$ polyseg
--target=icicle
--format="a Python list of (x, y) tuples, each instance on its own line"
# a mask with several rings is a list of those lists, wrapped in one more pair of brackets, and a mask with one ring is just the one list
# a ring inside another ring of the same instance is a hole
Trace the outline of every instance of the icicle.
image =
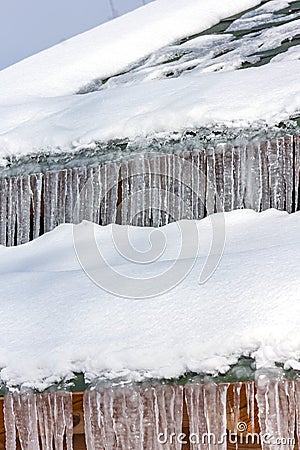
[(87, 450), (97, 450), (101, 448), (112, 448), (107, 446), (103, 435), (104, 431), (104, 426), (101, 414), (98, 408), (98, 401), (97, 397), (101, 394), (94, 390), (92, 391), (84, 391), (83, 403), (85, 423), (85, 437)]
[(179, 386), (160, 386), (143, 389), (135, 386), (130, 386), (106, 388), (97, 388), (84, 393), (84, 408), (86, 439), (87, 450), (96, 450), (105, 448), (107, 450), (142, 450), (146, 449), (156, 450), (160, 449), (171, 450), (181, 450), (181, 445), (173, 438), (174, 442), (161, 445), (158, 433), (175, 433), (177, 437), (182, 432), (182, 397), (183, 389)]
[(209, 148), (206, 152), (206, 161), (207, 165), (206, 172), (207, 181), (206, 192), (206, 211), (208, 215), (211, 214), (215, 213), (215, 193), (216, 189), (215, 168), (215, 151), (213, 148)]
[(280, 145), (282, 149), (283, 157), (282, 155), (283, 163), (283, 170), (282, 168), (283, 176), (283, 180), (284, 186), (286, 193), (285, 197), (286, 199), (285, 205), (280, 208), (285, 210), (289, 213), (293, 213), (293, 166), (294, 162), (293, 159), (293, 155), (292, 136), (286, 136), (283, 138), (279, 139)]
[(121, 187), (122, 191), (121, 198), (121, 224), (125, 225), (129, 223), (128, 221), (128, 217), (130, 217), (129, 204), (129, 195), (130, 187), (129, 172), (128, 161), (126, 160), (121, 163), (120, 173), (121, 181)]
[(151, 197), (152, 209), (152, 226), (156, 227), (160, 226), (161, 218), (161, 199), (159, 194), (161, 189), (160, 163), (160, 157), (156, 155), (150, 159), (151, 181)]
[[(236, 450), (238, 447), (237, 433), (240, 433), (240, 423), (245, 420), (245, 413), (241, 407), (241, 390), (243, 383), (238, 382), (236, 383), (231, 383), (228, 390), (227, 395), (227, 428), (229, 431), (229, 441), (231, 444), (235, 444)], [(234, 438), (234, 440), (231, 439)]]
[(162, 155), (161, 157), (160, 155), (160, 162), (161, 178), (160, 176), (161, 184), (160, 201), (161, 213), (161, 226), (167, 225), (168, 221), (168, 214), (169, 210), (168, 199), (168, 191), (167, 193), (168, 185), (168, 165), (167, 157), (166, 155)]
[(67, 170), (63, 170), (58, 173), (58, 188), (57, 209), (57, 223), (60, 224), (66, 223), (66, 212), (67, 184)]
[(68, 392), (56, 392), (49, 394), (42, 394), (42, 402), (47, 404), (50, 399), (50, 404), (51, 412), (52, 416), (50, 422), (53, 426), (52, 430), (54, 441), (54, 446), (55, 450), (63, 450), (64, 446), (64, 435), (66, 438), (66, 450), (73, 450), (73, 424), (72, 401), (72, 393)]
[(299, 200), (299, 191), (300, 187), (299, 183), (300, 165), (300, 136), (296, 135), (293, 139), (294, 162), (294, 206), (293, 210), (296, 211), (300, 209)]
[(235, 146), (233, 149), (232, 158), (233, 156), (233, 209), (241, 209), (243, 206), (243, 204), (241, 192), (242, 192), (241, 185), (242, 181), (241, 174), (241, 153), (243, 152), (243, 148), (241, 146), (240, 148)]
[(300, 380), (296, 380), (294, 383), (295, 395), (295, 402), (296, 418), (295, 416), (296, 424), (296, 431), (297, 441), (299, 444), (300, 440)]
[(21, 224), (22, 222), (21, 228), (22, 232), (21, 233), (21, 243), (27, 243), (30, 238), (30, 232), (31, 210), (31, 198), (32, 196), (30, 182), (30, 176), (23, 176), (21, 180), (22, 188), (21, 211)]
[(202, 149), (198, 157), (198, 163), (199, 179), (199, 186), (198, 190), (199, 194), (198, 201), (198, 214), (197, 219), (201, 219), (205, 217), (205, 209), (206, 189), (206, 185), (205, 181), (206, 173), (206, 156), (204, 150)]
[(102, 192), (101, 213), (101, 224), (103, 225), (107, 225), (108, 223), (107, 216), (108, 218), (109, 211), (108, 213), (109, 207), (109, 202), (108, 198), (109, 192), (108, 194), (109, 187), (108, 168), (108, 164), (106, 164), (100, 168), (100, 181), (103, 189)]
[(216, 448), (226, 450), (227, 446), (226, 435), (226, 396), (228, 385), (226, 384), (221, 384), (217, 385), (212, 383), (210, 384), (204, 385), (203, 396), (204, 394), (204, 414), (206, 419), (207, 425), (207, 431), (209, 436), (212, 435), (216, 438)]
[(154, 402), (154, 398), (155, 388), (153, 387), (147, 387), (143, 390), (142, 405), (142, 410), (143, 412), (142, 421), (143, 437), (144, 449), (158, 450), (159, 443), (157, 437), (157, 422), (155, 406)]
[(41, 447), (39, 446), (38, 431), (37, 412), (36, 403), (36, 396), (31, 393), (26, 393), (24, 394), (17, 394), (13, 396), (13, 407), (14, 409), (16, 426), (22, 450), (37, 450)]
[(119, 186), (119, 175), (120, 167), (119, 163), (110, 163), (109, 166), (108, 174), (109, 180), (109, 203), (108, 218), (108, 222), (109, 224), (116, 223), (117, 214)]
[(182, 218), (187, 219), (193, 219), (193, 193), (192, 189), (193, 179), (193, 172), (192, 167), (193, 169), (191, 158), (191, 153), (184, 153), (182, 160), (182, 181), (181, 200), (183, 204), (183, 213)]
[(38, 394), (37, 397), (37, 408), (39, 420), (39, 424), (40, 436), (42, 445), (42, 449), (52, 449), (53, 433), (53, 429), (54, 423), (53, 425), (51, 406), (50, 400), (50, 396), (46, 395)]
[(248, 418), (247, 422), (247, 424), (249, 420), (248, 428), (248, 432), (253, 432), (257, 431), (256, 423), (255, 419), (256, 415), (255, 404), (255, 383), (250, 381), (244, 383), (245, 387), (246, 398), (247, 410), (246, 408), (247, 418)]
[(190, 442), (191, 450), (196, 450), (205, 449), (209, 448), (205, 444), (202, 438), (207, 432), (206, 419), (205, 421), (204, 408), (203, 385), (194, 383), (196, 384), (187, 384), (185, 387), (185, 396), (187, 409), (187, 413), (189, 418), (189, 424)]
[(5, 396), (4, 401), (4, 416), (5, 428), (6, 442), (5, 446), (6, 450), (16, 450), (16, 426), (14, 408), (14, 400), (12, 395), (10, 394), (9, 394)]
[(64, 450), (64, 437), (66, 437), (66, 450), (73, 450), (73, 426), (72, 403), (72, 394), (64, 392), (36, 394), (31, 393), (9, 394), (5, 397), (4, 406), (4, 410), (6, 437), (6, 450), (16, 450), (16, 431), (17, 431), (22, 450)]
[(238, 430), (237, 427), (239, 422), (240, 412), (241, 395), (241, 391), (242, 383), (240, 382), (236, 383), (234, 383), (233, 390), (233, 404), (234, 424), (234, 431), (236, 434)]
[(113, 163), (109, 163), (101, 167), (100, 176), (100, 182), (102, 187), (101, 198), (101, 209), (100, 213), (101, 217), (101, 224), (105, 225), (117, 222), (116, 221), (117, 213), (118, 197), (119, 175), (119, 164)]
[(198, 204), (199, 194), (198, 196), (199, 189), (200, 177), (198, 165), (198, 159), (199, 154), (194, 151), (191, 156), (191, 207), (192, 219), (198, 219), (199, 215), (199, 202)]
[(92, 208), (93, 212), (92, 217), (92, 221), (97, 224), (100, 224), (100, 207), (102, 191), (101, 187), (100, 178), (100, 168), (101, 167), (97, 166), (92, 168), (92, 172), (91, 176), (93, 181), (93, 203)]
[(250, 420), (251, 428), (252, 431), (255, 431), (255, 384), (253, 381), (249, 381), (245, 383), (246, 394), (247, 404), (247, 415)]
[(245, 207), (248, 208), (253, 209), (256, 211), (260, 211), (261, 200), (262, 196), (261, 175), (261, 169), (259, 153), (259, 149), (257, 145), (253, 144), (248, 144), (246, 147), (246, 176), (245, 199)]
[(140, 427), (141, 425), (141, 416), (140, 418), (141, 410), (140, 405), (141, 399), (140, 390), (132, 387), (127, 387), (125, 388), (114, 389), (113, 414), (114, 428), (116, 435), (117, 446), (116, 448), (124, 450), (129, 449), (134, 449), (138, 450), (143, 448), (141, 438), (142, 436)]
[(187, 384), (185, 387), (186, 402), (190, 425), (190, 437), (192, 450), (222, 449), (226, 450), (227, 446), (226, 431), (226, 401), (228, 384)]
[(215, 152), (215, 174), (216, 190), (220, 200), (221, 204), (224, 205), (224, 198), (225, 194), (224, 189), (225, 180), (224, 165), (225, 161), (224, 156), (225, 149), (224, 145), (218, 145)]
[(72, 170), (72, 195), (71, 195), (73, 206), (73, 223), (80, 223), (81, 221), (91, 219), (93, 214), (92, 212), (93, 206), (93, 189), (91, 175), (91, 171), (85, 167), (80, 168)]
[[(56, 417), (60, 418), (60, 412), (65, 422), (66, 446), (67, 450), (73, 450), (73, 415), (72, 398), (72, 394), (68, 392), (57, 392), (54, 397), (55, 401), (58, 406), (56, 410), (58, 415)], [(58, 423), (57, 419), (54, 419), (54, 424)]]
[(17, 178), (16, 181), (17, 181), (16, 204), (16, 241), (17, 245), (23, 244), (22, 243), (24, 231), (23, 216), (23, 200), (25, 204), (24, 206), (27, 211), (26, 199), (26, 195), (27, 194), (23, 195), (23, 182), (22, 178)]
[(160, 432), (167, 437), (167, 443), (160, 444), (161, 440), (157, 439), (160, 445), (157, 447), (162, 450), (181, 450), (182, 446), (178, 438), (182, 430), (183, 406), (183, 390), (182, 386), (158, 385), (153, 392), (154, 392), (155, 409), (156, 417), (156, 432), (158, 437)]
[(234, 184), (233, 161), (233, 148), (230, 144), (224, 146), (223, 150), (224, 170), (224, 211), (232, 211), (234, 203), (233, 197), (234, 191)]
[(140, 211), (138, 216), (139, 220), (138, 222), (139, 226), (145, 226), (145, 220), (147, 209), (147, 205), (145, 196), (147, 189), (148, 191), (147, 182), (147, 175), (145, 171), (145, 161), (144, 156), (142, 156), (139, 161), (139, 165), (140, 171), (138, 178), (139, 190), (139, 205), (138, 210)]
[(15, 245), (15, 236), (16, 218), (16, 214), (17, 192), (17, 185), (16, 180), (14, 177), (10, 177), (12, 178), (9, 178), (8, 187), (8, 196), (7, 219), (7, 246), (11, 246)]
[(43, 178), (43, 174), (35, 174), (30, 177), (31, 190), (32, 216), (33, 214), (32, 237), (33, 239), (37, 238), (40, 234), (41, 230), (41, 206), (42, 200)]
[(143, 226), (144, 207), (144, 190), (145, 186), (144, 179), (144, 167), (143, 158), (138, 157), (130, 160), (130, 169), (131, 167), (130, 176), (130, 185), (131, 187), (129, 199), (131, 214), (129, 218), (129, 223), (135, 226)]
[(124, 450), (127, 448), (129, 449), (132, 448), (130, 444), (130, 433), (128, 429), (129, 423), (131, 426), (132, 417), (127, 416), (126, 405), (126, 394), (123, 389), (114, 389), (113, 404), (113, 414), (114, 430), (116, 435), (116, 439), (117, 443), (116, 448)]
[(79, 220), (80, 214), (80, 191), (79, 182), (78, 169), (72, 169), (72, 177), (71, 181), (72, 191), (70, 198), (72, 198), (72, 217), (71, 222), (75, 224), (77, 224), (81, 221)]
[(143, 225), (146, 226), (150, 226), (151, 224), (151, 191), (150, 193), (151, 187), (151, 175), (150, 171), (151, 171), (149, 159), (149, 155), (148, 155), (143, 159), (144, 169), (144, 183), (145, 187), (144, 202), (143, 221)]
[[(85, 391), (83, 395), (83, 407), (85, 423), (85, 439), (87, 450), (89, 450), (92, 448), (96, 448), (94, 444), (94, 439), (96, 432), (93, 432), (92, 423), (92, 416), (93, 418), (92, 411), (94, 410), (93, 399), (94, 395), (95, 397), (95, 391)], [(99, 429), (102, 429), (102, 427), (99, 426)]]
[(78, 169), (78, 177), (79, 185), (78, 183), (79, 195), (79, 213), (78, 211), (79, 216), (78, 219), (81, 223), (84, 219), (85, 221), (86, 208), (86, 204), (87, 184), (88, 186), (87, 179), (87, 171), (86, 167), (82, 167)]
[(93, 168), (89, 166), (86, 170), (85, 175), (85, 181), (83, 189), (84, 189), (83, 202), (83, 218), (84, 220), (93, 221), (93, 215), (94, 193), (94, 187)]
[(55, 228), (57, 224), (57, 211), (58, 189), (58, 172), (50, 172), (45, 175), (44, 190), (44, 232), (48, 232)]
[(65, 209), (65, 222), (68, 223), (72, 223), (73, 219), (73, 185), (72, 181), (73, 177), (73, 171), (69, 168), (66, 172), (66, 188)]
[(296, 413), (295, 390), (295, 382), (290, 380), (286, 380), (284, 384), (284, 392), (282, 397), (283, 401), (280, 406), (280, 415), (282, 414), (282, 410), (286, 412), (284, 414), (286, 418), (286, 427), (284, 431), (285, 434), (290, 437), (290, 441), (287, 446), (291, 449), (295, 448), (294, 447), (295, 433)]
[(7, 204), (8, 186), (8, 182), (6, 178), (0, 178), (0, 245), (6, 245), (6, 239), (7, 219)]
[[(258, 416), (262, 439), (262, 450), (294, 449), (295, 411), (294, 382), (289, 380), (272, 380), (258, 379), (256, 386), (257, 392), (256, 396), (258, 408)], [(271, 438), (267, 440), (263, 437), (268, 436)]]
[(174, 155), (169, 155), (168, 158), (168, 175), (169, 181), (168, 179), (169, 199), (168, 203), (169, 207), (169, 222), (173, 222), (176, 221), (177, 212), (176, 211), (176, 206), (177, 202), (176, 195), (176, 190), (175, 169), (175, 160), (176, 156)]
[(179, 180), (177, 179), (178, 167), (178, 156), (174, 155), (171, 155), (168, 162), (169, 166), (168, 172), (169, 176), (169, 187), (170, 191), (169, 202), (169, 221), (174, 222), (180, 219), (180, 212), (178, 207), (178, 203), (179, 197), (178, 199), (179, 191), (178, 189), (179, 185)]
[(115, 434), (113, 424), (113, 414), (112, 410), (113, 400), (113, 392), (110, 388), (103, 391), (99, 390), (87, 391), (84, 394), (84, 409), (86, 442), (87, 450), (96, 450), (104, 448), (109, 450), (112, 449), (116, 446)]
[(285, 154), (285, 146), (284, 139), (280, 138), (273, 142), (271, 140), (271, 149), (276, 151), (276, 177), (275, 181), (274, 192), (271, 192), (271, 199), (274, 198), (272, 206), (280, 210), (284, 210), (287, 205), (288, 197), (292, 194), (289, 194), (289, 186), (292, 182), (292, 174), (290, 180), (286, 178), (289, 173), (288, 167), (289, 163), (289, 156)]
[(261, 210), (263, 211), (269, 208), (270, 208), (270, 196), (269, 175), (269, 171), (268, 164), (269, 166), (268, 155), (268, 143), (266, 142), (262, 142), (259, 146), (260, 163), (261, 169), (261, 188), (262, 192), (261, 205)]
[(279, 149), (278, 142), (274, 140), (270, 142), (269, 147), (268, 157), (269, 163), (269, 168), (270, 190), (270, 200), (271, 200), (270, 204), (271, 208), (279, 208), (279, 200), (282, 194), (283, 194), (282, 189), (282, 156)]

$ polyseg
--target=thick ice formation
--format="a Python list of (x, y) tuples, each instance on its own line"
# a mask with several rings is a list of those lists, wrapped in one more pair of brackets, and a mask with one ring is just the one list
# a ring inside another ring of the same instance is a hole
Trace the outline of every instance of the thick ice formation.
[(63, 223), (78, 223), (83, 220), (88, 220), (104, 226), (113, 223), (126, 225), (149, 226), (158, 227), (180, 219), (201, 219), (213, 212), (219, 211), (221, 206), (225, 211), (243, 208), (253, 209), (257, 212), (271, 208), (292, 212), (296, 211), (299, 207), (300, 137), (287, 135), (276, 139), (244, 145), (221, 144), (189, 153), (184, 151), (186, 147), (198, 146), (198, 140), (192, 139), (179, 141), (178, 146), (165, 146), (176, 154), (163, 154), (161, 145), (156, 153), (134, 154), (124, 159), (121, 155), (115, 156), (116, 161), (64, 170), (51, 171), (45, 174), (39, 172), (29, 175), (12, 176), (0, 179), (0, 244), (9, 246), (22, 244), (31, 240)]
[[(100, 384), (86, 390), (83, 395), (84, 427), (86, 446), (88, 450), (145, 450), (181, 450), (184, 444), (189, 444), (192, 450), (226, 449), (238, 444), (258, 444), (264, 450), (293, 450), (299, 435), (299, 380), (269, 379), (261, 375), (255, 382), (237, 383), (202, 384), (197, 382), (187, 383), (185, 385), (149, 383), (128, 385)], [(4, 408), (6, 439), (6, 450), (16, 450), (16, 431), (18, 431), (22, 450), (72, 450), (72, 394), (63, 392), (38, 394), (28, 392), (9, 394), (5, 397)], [(74, 438), (74, 448), (78, 447)]]
[(4, 401), (4, 409), (6, 440), (6, 450), (16, 450), (16, 437), (18, 437), (22, 450), (63, 450), (64, 447), (68, 450), (73, 450), (73, 445), (72, 441), (73, 435), (72, 394), (67, 392), (63, 392), (36, 394), (29, 392), (24, 392), (6, 395)]
[(123, 449), (181, 450), (182, 446), (176, 440), (171, 446), (164, 442), (165, 430), (176, 435), (182, 434), (183, 404), (183, 386), (156, 385), (158, 386), (127, 386), (99, 388), (85, 391), (84, 397), (85, 426), (87, 450), (99, 449), (103, 447), (107, 449)]
[[(64, 225), (28, 244), (11, 248), (0, 247), (1, 348), (0, 355), (1, 379), (10, 384), (28, 383), (35, 386), (45, 386), (73, 372), (83, 371), (92, 378), (102, 374), (112, 377), (123, 375), (132, 378), (178, 376), (186, 371), (224, 371), (243, 354), (250, 354), (256, 359), (258, 367), (272, 365), (276, 360), (285, 363), (286, 367), (299, 367), (300, 351), (300, 337), (298, 320), (300, 311), (299, 292), (300, 269), (299, 258), (299, 227), (300, 213), (291, 214), (270, 210), (260, 214), (249, 210), (225, 213), (226, 241), (224, 254), (215, 273), (205, 284), (199, 285), (199, 278), (212, 242), (212, 227), (209, 217), (198, 222), (197, 227), (200, 236), (199, 249), (195, 261), (195, 236), (191, 231), (192, 222), (179, 222), (167, 225), (154, 233), (152, 228), (129, 228), (129, 247), (122, 247), (127, 230), (125, 226), (95, 226), (95, 235), (104, 260), (94, 269), (105, 275), (101, 282), (112, 292), (130, 286), (136, 286), (135, 279), (148, 278), (152, 287), (158, 287), (162, 292), (169, 282), (168, 275), (175, 262), (180, 270), (187, 267), (186, 278), (170, 291), (153, 298), (123, 299), (104, 291), (91, 281), (83, 271), (76, 257), (71, 225)], [(76, 227), (79, 247), (88, 248), (92, 227), (86, 222)], [(146, 263), (142, 258), (154, 257), (149, 249), (150, 235), (155, 249), (161, 249), (162, 254), (153, 262)], [(136, 291), (137, 296), (149, 294), (141, 284)], [(161, 274), (160, 285), (152, 280)], [(136, 264), (125, 258), (131, 258), (138, 259)], [(184, 254), (179, 256), (183, 246)]]

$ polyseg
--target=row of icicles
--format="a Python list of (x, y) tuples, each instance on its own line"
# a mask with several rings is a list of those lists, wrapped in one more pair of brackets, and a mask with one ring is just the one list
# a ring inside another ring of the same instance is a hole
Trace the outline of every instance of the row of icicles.
[[(99, 387), (85, 391), (83, 397), (84, 427), (87, 450), (181, 450), (186, 441), (192, 450), (226, 450), (228, 442), (235, 443), (237, 449), (238, 443), (258, 443), (264, 450), (293, 449), (300, 436), (300, 381), (284, 380), (259, 380), (255, 382), (210, 384), (191, 383), (184, 385), (132, 385), (105, 387)], [(73, 450), (73, 416), (72, 393), (66, 392), (37, 394), (32, 393), (6, 394), (4, 401), (4, 412), (6, 439), (6, 450), (16, 450), (18, 439), (22, 450)]]
[(0, 245), (12, 246), (25, 243), (53, 229), (61, 223), (77, 223), (86, 220), (102, 225), (114, 223), (129, 225), (158, 227), (182, 219), (200, 219), (214, 212), (245, 208), (261, 211), (270, 208), (292, 212), (299, 209), (300, 136), (295, 135), (263, 142), (237, 146), (222, 144), (213, 147), (184, 151), (180, 154), (143, 153), (134, 155), (129, 159), (83, 167), (18, 176), (0, 177)]

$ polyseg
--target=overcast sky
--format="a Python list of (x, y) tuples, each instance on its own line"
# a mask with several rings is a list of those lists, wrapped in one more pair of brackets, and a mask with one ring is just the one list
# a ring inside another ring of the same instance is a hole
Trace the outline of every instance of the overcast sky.
[(119, 15), (123, 14), (152, 0), (50, 0), (46, 1), (36, 0), (0, 0), (0, 70), (26, 57), (38, 52), (77, 34), (94, 27), (112, 18), (112, 9), (110, 4), (112, 3), (115, 9), (115, 13)]

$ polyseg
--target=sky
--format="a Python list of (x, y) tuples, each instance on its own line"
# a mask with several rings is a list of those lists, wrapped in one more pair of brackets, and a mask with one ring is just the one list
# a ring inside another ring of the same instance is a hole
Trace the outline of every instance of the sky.
[(121, 15), (152, 0), (51, 0), (47, 1), (35, 0), (0, 0), (0, 70), (36, 53), (71, 37), (94, 27), (108, 20), (112, 19), (113, 15)]

